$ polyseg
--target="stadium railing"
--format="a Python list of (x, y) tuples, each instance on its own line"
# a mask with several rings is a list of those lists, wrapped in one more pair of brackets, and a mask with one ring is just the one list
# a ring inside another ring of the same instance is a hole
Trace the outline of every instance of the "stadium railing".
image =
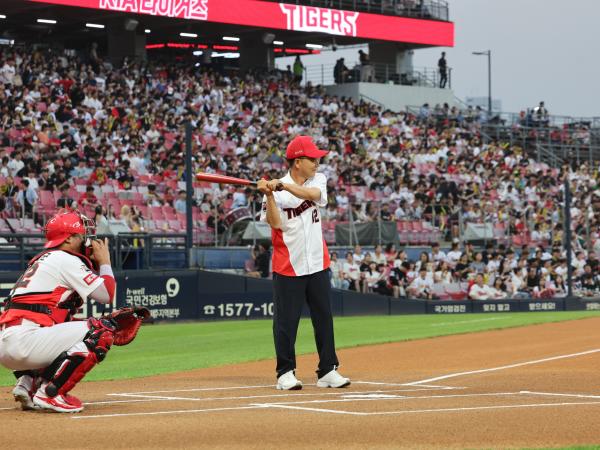
[[(361, 65), (357, 61), (345, 64), (349, 71), (336, 83), (334, 72), (335, 64), (327, 64), (309, 65), (305, 66), (303, 82), (305, 85), (308, 81), (312, 84), (329, 85), (362, 82), (387, 83), (408, 86), (431, 87), (435, 88), (439, 87), (440, 76), (437, 68), (427, 67), (414, 67), (411, 71), (399, 72), (395, 65), (378, 63), (371, 64), (361, 77)], [(448, 82), (445, 87), (451, 89), (452, 69), (448, 68)]]

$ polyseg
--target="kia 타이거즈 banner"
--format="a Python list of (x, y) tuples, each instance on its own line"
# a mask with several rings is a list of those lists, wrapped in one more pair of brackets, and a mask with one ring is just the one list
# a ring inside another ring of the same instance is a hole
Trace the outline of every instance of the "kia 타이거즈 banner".
[(152, 15), (222, 23), (306, 32), (318, 32), (335, 35), (437, 46), (454, 46), (454, 24), (450, 22), (417, 19), (291, 4), (270, 2), (255, 0), (27, 0), (35, 2)]

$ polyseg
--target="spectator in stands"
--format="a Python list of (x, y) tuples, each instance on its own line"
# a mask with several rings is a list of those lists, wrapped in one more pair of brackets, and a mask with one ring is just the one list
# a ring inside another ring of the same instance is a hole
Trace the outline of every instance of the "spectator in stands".
[(101, 236), (111, 234), (109, 223), (102, 205), (96, 205), (94, 213), (94, 219), (96, 226), (96, 234)]
[(23, 215), (23, 217), (34, 218), (34, 205), (36, 205), (38, 199), (38, 195), (35, 189), (30, 185), (30, 181), (27, 179), (22, 179), (21, 182), (22, 187), (19, 191), (17, 195), (17, 202)]
[(69, 189), (68, 185), (63, 185), (60, 189), (60, 197), (57, 199), (56, 204), (57, 208), (74, 208), (74, 199), (72, 199), (69, 195)]
[(78, 205), (82, 207), (95, 207), (98, 203), (98, 199), (94, 191), (94, 186), (88, 185), (85, 192), (81, 195), (78, 201)]
[(129, 161), (125, 160), (124, 163), (128, 163), (125, 168), (119, 171), (115, 176), (119, 183), (120, 188), (124, 190), (131, 190), (132, 187), (135, 180), (132, 169), (129, 165)]
[(447, 262), (442, 260), (438, 260), (436, 268), (434, 274), (434, 282), (441, 284), (449, 284), (453, 282), (453, 276)]
[(397, 252), (395, 244), (391, 243), (387, 243), (385, 247), (384, 255), (386, 259), (386, 263), (390, 266), (392, 266), (398, 252)]
[(9, 166), (8, 168), (9, 157), (7, 156), (3, 156), (0, 163), (0, 176), (3, 177), (8, 177), (10, 173)]
[(14, 184), (14, 180), (12, 176), (8, 176), (5, 180), (3, 185), (0, 186), (0, 191), (4, 197), (6, 201), (6, 205), (5, 210), (8, 214), (14, 214), (16, 208), (18, 208), (17, 197), (19, 191), (18, 187)]
[(547, 125), (548, 123), (548, 119), (549, 113), (546, 107), (545, 108), (545, 103), (544, 101), (540, 101), (538, 106), (534, 108), (533, 112), (535, 121), (539, 124)]
[(149, 184), (147, 193), (144, 196), (144, 200), (147, 205), (152, 207), (153, 206), (162, 206), (164, 202), (158, 195), (157, 189), (155, 184)]
[(335, 251), (330, 254), (331, 286), (335, 288), (340, 289), (344, 288), (347, 289), (347, 282), (344, 287), (342, 272), (343, 274), (343, 262), (338, 259), (338, 255)]
[(106, 217), (109, 221), (113, 220), (117, 220), (116, 213), (115, 211), (112, 203), (109, 203), (106, 209)]
[(294, 81), (299, 84), (300, 84), (303, 78), (304, 72), (304, 66), (301, 60), (299, 55), (296, 55), (296, 57), (293, 65)]
[(351, 205), (352, 213), (352, 221), (359, 223), (364, 223), (369, 222), (374, 219), (368, 215), (365, 209), (365, 204), (355, 204)]
[(384, 203), (381, 207), (380, 213), (380, 217), (382, 221), (392, 221), (392, 214), (389, 209), (389, 205), (388, 203)]
[(470, 287), (469, 292), (469, 298), (476, 300), (492, 300), (497, 299), (506, 298), (506, 293), (499, 291), (493, 287), (488, 286), (484, 282), (484, 275), (480, 273), (475, 276), (475, 283)]
[(184, 190), (179, 190), (177, 199), (174, 203), (174, 209), (175, 209), (177, 213), (185, 214), (186, 212), (186, 202), (187, 204), (186, 195), (186, 191)]
[(224, 221), (225, 213), (221, 207), (214, 207), (210, 212), (206, 222), (207, 228), (212, 229), (210, 230), (215, 230), (215, 222), (216, 226), (218, 235), (222, 235), (226, 231), (226, 227)]
[(41, 175), (37, 180), (38, 189), (41, 190), (52, 191), (54, 190), (54, 186), (53, 181), (50, 177), (48, 168), (43, 168), (41, 171)]
[(371, 256), (371, 260), (377, 264), (382, 264), (387, 265), (387, 258), (383, 251), (383, 248), (380, 244), (376, 245), (373, 253)]
[(475, 273), (482, 274), (486, 272), (486, 265), (483, 261), (483, 254), (480, 252), (476, 252), (473, 260), (470, 264), (469, 266), (472, 272)]
[(268, 278), (270, 275), (269, 267), (270, 265), (270, 253), (269, 248), (270, 246), (266, 243), (260, 243), (251, 248), (251, 257), (254, 263), (254, 271), (248, 272), (247, 275), (252, 277), (259, 278)]
[(440, 246), (438, 242), (434, 242), (431, 247), (432, 251), (429, 255), (429, 260), (435, 263), (445, 262), (446, 260), (446, 255), (440, 248)]
[(250, 192), (250, 189), (241, 187), (237, 187), (235, 192), (233, 194), (233, 199), (231, 207), (233, 209), (248, 206), (248, 201), (247, 196)]
[(421, 252), (419, 256), (419, 260), (418, 260), (415, 265), (415, 269), (418, 273), (422, 267), (428, 271), (431, 267), (428, 253), (426, 252)]
[(10, 176), (13, 177), (19, 176), (19, 173), (25, 166), (22, 153), (16, 150), (13, 154), (11, 159), (7, 165), (10, 173)]
[(439, 88), (443, 89), (446, 85), (447, 81), (447, 72), (448, 72), (447, 68), (446, 53), (442, 51), (440, 59), (438, 61), (439, 83)]
[(209, 213), (211, 210), (213, 206), (213, 198), (212, 194), (208, 193), (204, 193), (202, 199), (200, 203), (200, 210), (204, 213)]
[(343, 282), (343, 287), (354, 291), (360, 291), (360, 268), (357, 262), (354, 257), (352, 252), (347, 252), (345, 261), (342, 266), (342, 278), (345, 282)]
[[(459, 250), (459, 243), (457, 239), (455, 239), (452, 244), (451, 249), (446, 256), (446, 260), (451, 268), (455, 266), (461, 258), (463, 256), (463, 252)], [(468, 259), (465, 253), (465, 263), (468, 263)]]
[(359, 55), (360, 67), (360, 82), (374, 82), (374, 71), (370, 61), (369, 54), (365, 52), (362, 49), (358, 51)]
[[(466, 253), (461, 255), (458, 261), (454, 266), (454, 276), (460, 281), (465, 281), (468, 277), (472, 270), (469, 265)], [(448, 264), (452, 267), (449, 259)]]
[(360, 244), (356, 244), (353, 251), (352, 255), (355, 262), (360, 265), (362, 263), (365, 256), (363, 253), (362, 248)]
[(580, 285), (584, 295), (587, 296), (592, 296), (596, 294), (599, 289), (600, 291), (600, 285), (598, 281), (598, 276), (592, 272), (592, 268), (590, 264), (586, 264), (584, 267), (584, 272), (578, 277), (577, 282)]
[(433, 280), (427, 276), (427, 271), (425, 267), (422, 267), (419, 271), (419, 276), (412, 281), (408, 287), (407, 292), (410, 298), (423, 299), (433, 299)]
[(336, 62), (334, 69), (334, 80), (336, 84), (343, 84), (352, 80), (348, 80), (349, 70), (345, 65), (344, 58), (339, 58)]
[(346, 189), (342, 187), (339, 191), (338, 195), (336, 195), (336, 202), (338, 207), (342, 209), (347, 209), (349, 204), (349, 197), (347, 196)]
[(57, 169), (50, 177), (50, 182), (54, 187), (55, 189), (59, 189), (59, 191), (61, 187), (65, 186), (69, 187), (70, 185), (69, 180), (67, 176), (65, 171), (61, 169)]

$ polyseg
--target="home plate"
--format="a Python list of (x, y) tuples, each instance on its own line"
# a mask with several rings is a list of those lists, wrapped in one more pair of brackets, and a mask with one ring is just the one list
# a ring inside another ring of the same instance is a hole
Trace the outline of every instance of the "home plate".
[(399, 395), (383, 394), (344, 394), (346, 395), (341, 395), (342, 399), (343, 398), (353, 399), (351, 398), (359, 399), (363, 398), (367, 399), (374, 399), (378, 398), (381, 399), (402, 398), (406, 398), (406, 396)]

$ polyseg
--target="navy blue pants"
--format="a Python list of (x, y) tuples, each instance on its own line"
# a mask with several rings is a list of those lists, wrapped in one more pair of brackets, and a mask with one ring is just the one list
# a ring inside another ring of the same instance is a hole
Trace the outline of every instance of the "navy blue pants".
[(328, 269), (309, 275), (293, 277), (273, 273), (274, 299), (273, 333), (277, 360), (276, 372), (278, 377), (287, 372), (296, 368), (295, 345), (296, 337), (303, 306), (306, 301), (309, 308), (315, 336), (316, 345), (319, 356), (319, 363), (317, 373), (319, 378), (326, 374), (339, 365), (335, 350), (333, 323), (330, 295), (331, 288), (329, 270)]

